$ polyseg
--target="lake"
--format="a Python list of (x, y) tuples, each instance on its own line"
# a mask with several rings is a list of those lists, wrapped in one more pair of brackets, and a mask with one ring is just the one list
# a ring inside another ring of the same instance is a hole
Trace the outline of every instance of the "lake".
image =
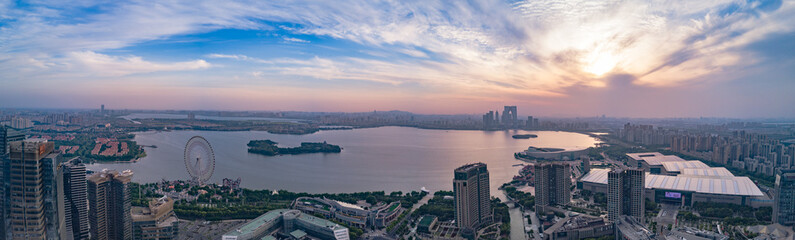
[[(371, 191), (417, 191), (424, 187), (431, 191), (452, 190), (453, 170), (462, 165), (475, 162), (483, 162), (487, 164), (490, 175), (492, 195), (497, 196), (497, 187), (511, 180), (521, 167), (512, 165), (524, 163), (513, 158), (513, 153), (525, 150), (528, 146), (561, 148), (569, 150), (582, 149), (596, 145), (598, 140), (584, 134), (552, 131), (524, 131), (520, 130), (498, 131), (431, 130), (403, 127), (382, 127), (365, 129), (322, 131), (307, 135), (285, 135), (256, 131), (225, 132), (213, 131), (137, 132), (135, 139), (139, 145), (156, 145), (158, 148), (145, 148), (147, 156), (134, 163), (109, 163), (88, 165), (89, 169), (97, 171), (103, 169), (134, 170), (134, 182), (156, 182), (162, 180), (190, 179), (185, 169), (183, 157), (185, 144), (192, 136), (201, 136), (208, 140), (214, 150), (216, 161), (215, 171), (210, 182), (219, 184), (223, 178), (242, 178), (242, 187), (255, 189), (286, 190), (296, 192), (331, 193)], [(248, 153), (246, 144), (251, 140), (271, 139), (283, 147), (299, 146), (300, 142), (326, 142), (343, 147), (342, 153), (265, 156)], [(523, 139), (512, 139), (513, 134), (536, 134), (539, 138)]]

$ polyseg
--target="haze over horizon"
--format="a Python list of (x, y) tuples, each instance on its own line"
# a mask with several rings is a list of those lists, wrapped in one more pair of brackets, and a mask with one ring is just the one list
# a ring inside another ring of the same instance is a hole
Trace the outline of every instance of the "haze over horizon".
[(663, 3), (612, 1), (497, 1), (483, 0), (442, 2), (302, 1), (236, 1), (221, 5), (211, 1), (169, 2), (133, 1), (106, 2), (87, 0), (78, 2), (40, 1), (29, 3), (0, 0), (0, 107), (45, 108), (97, 108), (101, 103), (112, 109), (176, 109), (355, 112), (398, 110), (424, 114), (477, 114), (516, 104), (521, 115), (577, 117), (601, 115), (627, 117), (723, 117), (746, 118), (795, 117), (795, 1), (668, 1)]

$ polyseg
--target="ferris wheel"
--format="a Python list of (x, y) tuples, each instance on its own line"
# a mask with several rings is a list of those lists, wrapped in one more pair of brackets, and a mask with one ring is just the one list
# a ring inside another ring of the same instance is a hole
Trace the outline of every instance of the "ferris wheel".
[(186, 168), (193, 181), (194, 181), (202, 185), (209, 180), (213, 173), (215, 165), (215, 157), (212, 148), (207, 140), (200, 136), (193, 136), (187, 143), (185, 148), (184, 157)]

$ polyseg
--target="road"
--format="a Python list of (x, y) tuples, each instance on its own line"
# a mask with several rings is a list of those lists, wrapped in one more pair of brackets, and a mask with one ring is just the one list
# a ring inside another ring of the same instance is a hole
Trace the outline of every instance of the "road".
[(541, 232), (539, 231), (540, 227), (540, 221), (534, 211), (527, 211), (528, 214), (531, 218), (531, 228), (533, 231), (533, 238), (537, 240), (541, 240), (542, 239), (540, 234)]
[(601, 153), (600, 153), (606, 163), (610, 163), (619, 167), (623, 169), (628, 168), (622, 163), (617, 161), (610, 158), (603, 152)]
[(429, 193), (416, 203), (412, 206), (411, 211), (412, 212), (414, 211), (423, 205), (427, 204), (429, 200), (433, 198), (435, 193)]
[[(433, 198), (434, 197), (434, 193), (429, 193), (421, 199), (410, 208), (406, 214), (407, 216), (409, 215), (423, 205), (427, 204), (429, 200)], [(387, 232), (387, 234), (396, 238), (397, 238), (395, 235), (395, 231), (397, 231), (398, 227), (394, 227), (391, 232)], [(411, 217), (405, 217), (395, 226), (399, 226), (401, 225)]]
[(525, 231), (525, 223), (524, 217), (522, 213), (521, 208), (517, 207), (515, 203), (511, 202), (506, 203), (509, 207), (510, 223), (511, 227), (510, 238), (512, 240), (523, 240), (528, 238)]
[[(527, 225), (525, 215), (522, 210), (511, 198), (507, 196), (504, 191), (500, 191), (501, 195), (497, 197), (503, 200), (509, 206), (510, 224), (511, 225), (510, 238), (512, 240), (523, 240), (528, 239), (526, 231), (526, 227)], [(534, 236), (534, 238), (540, 240), (540, 238)], [(533, 228), (535, 233), (537, 228), (536, 228)]]

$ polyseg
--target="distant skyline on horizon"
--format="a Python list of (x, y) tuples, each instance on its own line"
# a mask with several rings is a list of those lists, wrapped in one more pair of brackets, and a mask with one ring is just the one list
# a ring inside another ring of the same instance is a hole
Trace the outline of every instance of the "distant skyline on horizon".
[[(116, 111), (128, 111), (134, 113), (141, 113), (146, 114), (150, 113), (157, 114), (181, 114), (194, 113), (198, 115), (211, 117), (214, 115), (201, 115), (201, 112), (236, 113), (316, 113), (320, 114), (325, 113), (331, 114), (335, 113), (356, 114), (363, 114), (375, 112), (381, 113), (388, 112), (400, 112), (418, 115), (432, 116), (436, 115), (443, 116), (468, 116), (479, 117), (489, 111), (495, 111), (498, 109), (489, 109), (483, 112), (463, 113), (451, 113), (447, 114), (439, 113), (420, 113), (394, 109), (392, 110), (384, 110), (376, 109), (368, 111), (310, 111), (288, 110), (239, 110), (219, 109), (215, 110), (211, 109), (162, 109), (120, 108), (122, 109), (109, 108), (106, 106), (105, 110)], [(519, 110), (518, 118), (523, 118), (529, 116), (536, 118), (558, 119), (591, 118), (595, 118), (644, 120), (674, 120), (679, 119), (684, 120), (688, 119), (693, 120), (738, 120), (761, 121), (777, 121), (782, 120), (795, 122), (795, 117), (732, 117), (710, 116), (682, 117), (651, 117), (637, 116), (639, 117), (625, 116), (595, 115), (573, 115), (569, 116), (553, 115), (534, 115), (531, 113), (523, 113)], [(10, 110), (15, 111), (19, 110), (26, 111), (99, 111), (100, 108), (58, 108), (36, 107), (21, 108), (9, 107), (0, 107), (0, 113)], [(498, 110), (502, 115), (502, 109)]]
[(478, 114), (516, 104), (520, 115), (559, 117), (611, 116), (637, 118), (795, 118), (795, 2), (778, 0), (633, 2), (615, 1), (543, 0), (406, 1), (390, 2), (356, 1), (233, 1), (222, 4), (213, 1), (157, 2), (128, 0), (110, 3), (92, 0), (69, 2), (43, 0), (31, 3), (0, 1), (0, 108), (99, 108), (118, 109), (255, 111), (356, 112), (391, 109), (421, 114)]

